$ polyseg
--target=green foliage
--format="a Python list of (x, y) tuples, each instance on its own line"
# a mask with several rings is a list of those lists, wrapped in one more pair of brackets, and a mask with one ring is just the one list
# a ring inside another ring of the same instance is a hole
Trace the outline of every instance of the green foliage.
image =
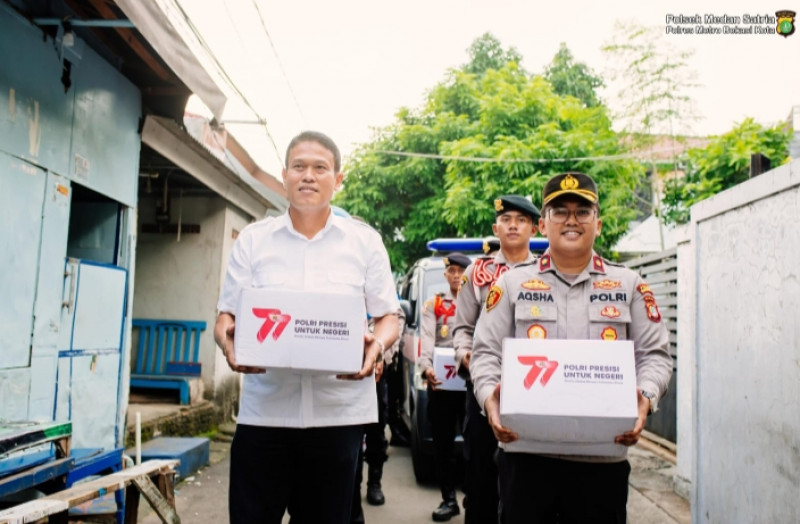
[(634, 195), (644, 171), (635, 161), (574, 160), (567, 162), (561, 160), (619, 154), (618, 140), (604, 106), (590, 107), (577, 97), (559, 95), (544, 77), (525, 73), (518, 67), (516, 52), (497, 50), (490, 35), (485, 35), (470, 49), (473, 62), (449, 73), (448, 78), (430, 91), (425, 104), (418, 110), (400, 109), (394, 124), (377, 132), (372, 142), (363, 145), (351, 156), (343, 189), (336, 196), (335, 203), (364, 219), (382, 234), (394, 269), (401, 271), (426, 252), (426, 241), (439, 237), (470, 236), (480, 237), (490, 234), (494, 219), (493, 200), (500, 195), (512, 193), (532, 196), (533, 202), (539, 205), (542, 186), (551, 176), (571, 169), (592, 174), (600, 188), (604, 225), (597, 247), (600, 252), (610, 252), (610, 248), (624, 233), (635, 212)]
[(555, 93), (562, 96), (573, 96), (578, 99), (587, 107), (595, 107), (601, 104), (596, 89), (604, 85), (603, 80), (595, 74), (589, 67), (582, 63), (575, 62), (572, 54), (567, 47), (565, 43), (561, 43), (559, 50), (554, 57), (552, 62), (545, 70), (544, 76), (551, 84)]
[(792, 135), (783, 125), (767, 128), (748, 118), (728, 132), (716, 138), (705, 147), (689, 149), (686, 161), (687, 165), (686, 176), (667, 183), (663, 200), (663, 210), (664, 218), (667, 223), (684, 223), (689, 221), (691, 206), (719, 192), (741, 183), (749, 178), (750, 155), (760, 153), (769, 158), (773, 167), (788, 161), (788, 145)]
[(679, 129), (696, 120), (695, 108), (690, 93), (697, 85), (695, 81), (696, 74), (688, 65), (694, 51), (677, 49), (664, 39), (663, 28), (642, 26), (632, 22), (617, 22), (611, 42), (601, 47), (613, 64), (608, 73), (610, 79), (619, 84), (618, 99), (621, 106), (617, 117), (623, 121), (625, 131), (635, 136), (646, 139), (658, 134), (674, 135), (689, 129)]
[(488, 70), (498, 70), (507, 64), (513, 62), (519, 64), (522, 58), (515, 48), (504, 49), (498, 39), (491, 34), (487, 32), (473, 42), (468, 50), (469, 62), (461, 67), (464, 72), (478, 76), (483, 76)]

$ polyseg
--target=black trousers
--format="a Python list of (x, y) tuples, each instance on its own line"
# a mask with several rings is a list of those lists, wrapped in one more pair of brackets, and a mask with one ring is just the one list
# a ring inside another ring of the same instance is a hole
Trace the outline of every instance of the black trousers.
[(590, 463), (565, 460), (524, 453), (509, 453), (499, 450), (498, 455), (501, 524), (625, 524), (630, 466), (628, 461), (609, 463)]
[(465, 490), (466, 494), (465, 515), (465, 524), (492, 524), (498, 522), (498, 508), (499, 504), (498, 485), (498, 474), (496, 462), (496, 454), (498, 450), (498, 444), (487, 418), (481, 413), (481, 409), (474, 395), (472, 383), (468, 380), (466, 398), (466, 416), (464, 434), (465, 466)]
[(438, 482), (444, 497), (455, 489), (456, 473), (455, 439), (459, 428), (463, 425), (465, 405), (465, 391), (435, 391), (428, 385), (427, 395), (428, 401), (428, 418), (430, 422), (433, 441), (435, 468)]
[(310, 428), (284, 428), (241, 425), (237, 426), (231, 449), (229, 507), (230, 522), (234, 524), (280, 524), (284, 514), (288, 509), (292, 524), (315, 524), (320, 523), (345, 524), (349, 522), (358, 451), (363, 435), (363, 425)]

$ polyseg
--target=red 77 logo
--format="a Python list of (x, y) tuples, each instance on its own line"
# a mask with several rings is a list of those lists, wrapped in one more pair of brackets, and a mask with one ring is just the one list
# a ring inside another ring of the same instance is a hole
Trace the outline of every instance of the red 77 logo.
[(445, 379), (448, 380), (452, 378), (456, 377), (455, 365), (451, 365), (445, 364), (444, 367), (446, 370), (446, 375)]
[(549, 361), (545, 356), (518, 356), (519, 362), (524, 365), (530, 365), (531, 367), (523, 382), (525, 389), (530, 389), (536, 381), (540, 374), (544, 371), (540, 380), (543, 387), (546, 385), (554, 373), (558, 365), (558, 361)]
[(266, 319), (257, 334), (257, 341), (263, 342), (275, 326), (272, 336), (274, 340), (278, 339), (291, 319), (290, 315), (281, 313), (280, 309), (274, 309), (252, 308), (253, 313), (256, 317)]

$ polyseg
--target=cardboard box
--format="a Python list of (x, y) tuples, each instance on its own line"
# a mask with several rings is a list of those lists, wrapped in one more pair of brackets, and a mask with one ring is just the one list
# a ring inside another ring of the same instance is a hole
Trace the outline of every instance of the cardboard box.
[(350, 374), (360, 371), (363, 361), (366, 320), (365, 301), (362, 295), (264, 289), (243, 289), (237, 310), (234, 343), (236, 364), (267, 368), (285, 368), (311, 373)]
[(437, 378), (443, 383), (437, 387), (438, 390), (459, 391), (466, 391), (466, 384), (464, 379), (457, 375), (455, 361), (455, 352), (454, 348), (442, 347), (435, 347), (433, 357), (433, 368)]
[(616, 436), (633, 429), (638, 417), (633, 341), (505, 339), (503, 346), (502, 379), (500, 410), (502, 424), (518, 433), (520, 441), (505, 445), (506, 451), (565, 454), (624, 456), (627, 447), (613, 443)]

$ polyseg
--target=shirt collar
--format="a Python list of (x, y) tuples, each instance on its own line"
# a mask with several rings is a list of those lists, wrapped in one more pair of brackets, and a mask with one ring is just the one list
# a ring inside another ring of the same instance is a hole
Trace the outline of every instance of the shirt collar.
[[(335, 215), (331, 210), (324, 226), (312, 240), (325, 236), (332, 227), (336, 227), (341, 230), (343, 226), (342, 222), (345, 218)], [(285, 212), (277, 217), (276, 217), (278, 229), (283, 228), (287, 229), (290, 233), (309, 241), (305, 236), (299, 233), (294, 227), (289, 212), (288, 207)]]
[[(583, 270), (581, 274), (585, 273), (606, 274), (605, 260), (592, 250), (592, 256), (587, 267)], [(540, 273), (547, 272), (557, 272), (555, 265), (552, 261), (549, 248), (539, 259), (538, 264)]]

